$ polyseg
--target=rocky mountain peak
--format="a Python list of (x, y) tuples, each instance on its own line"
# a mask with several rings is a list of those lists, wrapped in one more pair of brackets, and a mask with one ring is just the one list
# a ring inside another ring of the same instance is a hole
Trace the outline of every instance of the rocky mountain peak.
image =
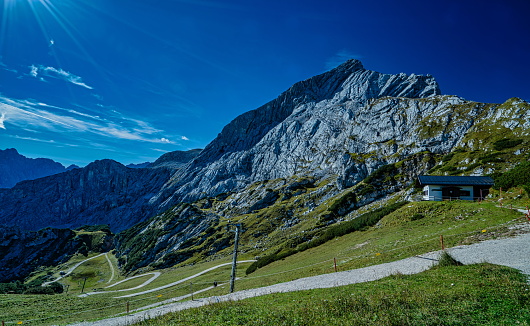
[[(169, 182), (157, 196), (157, 200), (163, 200), (166, 206), (179, 201), (197, 199), (199, 193), (212, 195), (242, 186), (254, 181), (287, 176), (296, 173), (297, 167), (295, 156), (301, 160), (312, 161), (315, 155), (308, 150), (320, 148), (324, 149), (339, 137), (343, 143), (347, 143), (346, 135), (338, 136), (349, 128), (348, 124), (362, 108), (366, 107), (372, 100), (385, 97), (402, 98), (425, 98), (441, 94), (438, 84), (432, 76), (397, 74), (385, 74), (365, 69), (360, 61), (352, 59), (327, 72), (296, 83), (277, 98), (256, 109), (240, 115), (227, 125), (190, 165), (176, 172)], [(338, 143), (333, 147), (340, 147)]]
[(19, 182), (26, 180), (31, 180), (63, 172), (67, 170), (63, 165), (50, 159), (42, 158), (33, 159), (20, 154), (15, 148), (9, 148), (4, 150), (0, 150), (0, 188), (10, 188)]

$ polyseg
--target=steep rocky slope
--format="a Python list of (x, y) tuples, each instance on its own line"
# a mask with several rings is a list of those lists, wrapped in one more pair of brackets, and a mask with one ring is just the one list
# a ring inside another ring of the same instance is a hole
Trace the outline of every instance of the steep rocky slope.
[(45, 227), (72, 228), (87, 224), (108, 224), (113, 231), (121, 231), (158, 213), (157, 207), (148, 202), (169, 179), (170, 175), (178, 166), (182, 166), (195, 156), (196, 151), (184, 152), (179, 151), (173, 154), (168, 153), (169, 159), (165, 159), (159, 164), (152, 163), (153, 168), (128, 168), (117, 162), (110, 160), (95, 161), (84, 168), (72, 170), (67, 172), (38, 179), (21, 182), (11, 189), (0, 189), (0, 225), (17, 226), (26, 230), (38, 230)]
[[(411, 198), (414, 182), (419, 174), (479, 174), (501, 172), (530, 157), (530, 104), (514, 97), (502, 104), (488, 104), (469, 101), (456, 96), (439, 95), (438, 87), (432, 77), (398, 75), (390, 77), (363, 69), (358, 61), (350, 61), (333, 71), (297, 84), (273, 101), (258, 109), (242, 115), (226, 126), (218, 137), (204, 149), (198, 157), (176, 173), (152, 201), (167, 208), (184, 200), (191, 202), (193, 217), (185, 217), (179, 209), (170, 210), (133, 229), (118, 241), (118, 253), (127, 264), (126, 269), (133, 269), (148, 265), (164, 266), (214, 257), (231, 243), (225, 228), (229, 219), (243, 222), (250, 232), (243, 235), (243, 250), (259, 254), (308, 240), (328, 225), (357, 216), (356, 209), (401, 191), (400, 198)], [(130, 249), (155, 234), (157, 229), (165, 229), (164, 238), (178, 238), (179, 245), (169, 252), (157, 245), (143, 246), (141, 252)], [(206, 231), (199, 235), (173, 232), (165, 226), (168, 220), (179, 220), (185, 224), (198, 217), (205, 221), (199, 227)], [(219, 217), (217, 222), (206, 219), (206, 215)]]
[(106, 252), (111, 248), (113, 240), (113, 235), (101, 231), (93, 232), (73, 231), (69, 229), (60, 229), (48, 228), (37, 231), (24, 231), (14, 227), (0, 226), (0, 282), (7, 282), (15, 280), (21, 280), (28, 276), (35, 268), (42, 266), (54, 266), (66, 261), (73, 255), (77, 253), (87, 254), (89, 250)]
[(448, 153), (453, 148), (464, 144), (473, 130), (504, 120), (504, 125), (517, 126), (527, 129), (529, 113), (525, 108), (526, 102), (519, 101), (521, 109), (506, 110), (518, 101), (498, 105), (470, 102), (455, 96), (442, 96), (435, 80), (430, 76), (404, 75), (387, 75), (364, 69), (359, 61), (351, 60), (333, 70), (294, 85), (276, 99), (257, 109), (246, 113), (238, 117), (225, 127), (215, 140), (211, 142), (192, 163), (175, 173), (153, 200), (162, 207), (168, 208), (183, 200), (191, 201), (229, 191), (239, 191), (253, 182), (300, 175), (311, 175), (320, 179), (336, 175), (338, 188), (349, 187), (360, 181), (381, 165), (397, 162), (412, 154), (428, 151), (435, 153)]
[(78, 167), (76, 166), (71, 166), (67, 168), (61, 164), (50, 159), (43, 158), (31, 159), (19, 154), (16, 149), (11, 148), (4, 150), (0, 150), (0, 188), (11, 188), (17, 183), (24, 180), (31, 180), (67, 171)]
[(148, 205), (148, 199), (167, 181), (170, 171), (162, 169), (130, 169), (117, 162), (110, 160), (101, 160), (90, 164), (84, 168), (35, 180), (21, 182), (11, 189), (0, 190), (0, 200), (3, 204), (0, 208), (0, 224), (9, 225), (15, 225), (27, 230), (37, 230), (48, 226), (73, 228), (86, 224), (109, 224), (113, 230), (123, 230), (154, 214), (153, 208)]

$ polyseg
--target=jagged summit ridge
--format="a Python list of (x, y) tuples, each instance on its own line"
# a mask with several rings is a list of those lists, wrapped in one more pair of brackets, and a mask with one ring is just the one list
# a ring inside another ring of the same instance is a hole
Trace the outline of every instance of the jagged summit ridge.
[(163, 206), (171, 205), (181, 200), (193, 200), (205, 194), (210, 195), (242, 187), (250, 182), (295, 174), (299, 165), (295, 161), (299, 159), (310, 160), (315, 156), (308, 152), (311, 143), (316, 143), (311, 148), (326, 147), (317, 142), (330, 143), (346, 128), (346, 121), (352, 120), (358, 110), (366, 106), (370, 101), (384, 97), (425, 98), (441, 94), (438, 84), (432, 76), (397, 74), (385, 74), (365, 69), (360, 61), (352, 59), (329, 71), (295, 84), (277, 98), (259, 108), (240, 115), (225, 127), (216, 139), (212, 141), (190, 165), (175, 174), (153, 201), (163, 202)]

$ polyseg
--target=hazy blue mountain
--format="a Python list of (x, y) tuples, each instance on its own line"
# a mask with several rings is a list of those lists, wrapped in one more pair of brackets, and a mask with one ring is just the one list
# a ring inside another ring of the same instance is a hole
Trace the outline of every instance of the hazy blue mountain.
[(50, 159), (44, 158), (35, 158), (37, 159), (28, 158), (18, 153), (17, 149), (9, 148), (4, 150), (0, 150), (0, 188), (11, 188), (17, 183), (24, 180), (31, 180), (67, 171), (78, 167), (73, 165), (67, 168), (61, 164)]

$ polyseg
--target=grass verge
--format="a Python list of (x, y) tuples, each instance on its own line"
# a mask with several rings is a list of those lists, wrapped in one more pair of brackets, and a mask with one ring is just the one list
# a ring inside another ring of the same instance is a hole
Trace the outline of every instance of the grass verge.
[(530, 292), (526, 277), (514, 269), (490, 264), (476, 264), (478, 265), (438, 267), (416, 275), (394, 275), (378, 281), (329, 289), (321, 289), (263, 296), (236, 302), (219, 303), (166, 315), (136, 325), (344, 325), (530, 325)]

